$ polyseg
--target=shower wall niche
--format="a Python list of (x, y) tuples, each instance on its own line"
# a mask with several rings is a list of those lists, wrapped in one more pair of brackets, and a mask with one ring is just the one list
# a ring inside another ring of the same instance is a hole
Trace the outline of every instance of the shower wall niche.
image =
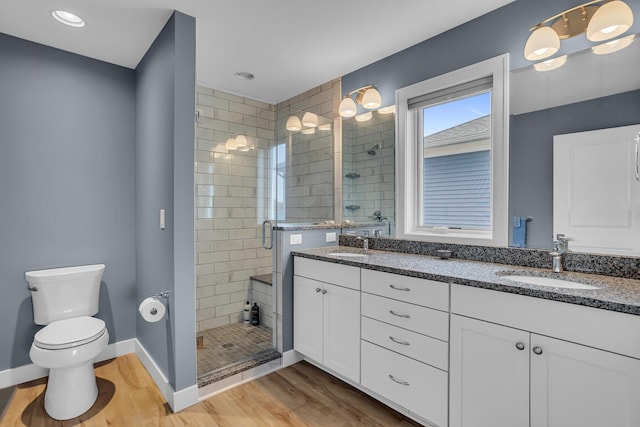
[(342, 140), (343, 144), (342, 183), (343, 204), (342, 219), (357, 222), (369, 222), (376, 219), (377, 211), (394, 225), (395, 199), (395, 176), (394, 172), (395, 154), (394, 142), (395, 138), (395, 118), (393, 113), (383, 114), (378, 111), (373, 111), (369, 120), (359, 122), (354, 118), (342, 119)]

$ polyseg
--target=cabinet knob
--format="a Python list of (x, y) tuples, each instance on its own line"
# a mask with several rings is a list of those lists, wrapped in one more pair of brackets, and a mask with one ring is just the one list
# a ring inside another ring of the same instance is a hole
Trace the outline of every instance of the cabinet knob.
[(517, 350), (520, 350), (521, 351), (525, 349), (525, 347), (524, 343), (520, 342), (519, 342), (515, 344), (515, 348), (516, 346)]
[(322, 293), (323, 295), (327, 293), (327, 290), (322, 290)]
[(318, 293), (321, 292), (321, 288), (316, 288), (316, 292)]
[(543, 350), (539, 347), (537, 346), (532, 348), (533, 352), (537, 355), (541, 355), (543, 352)]

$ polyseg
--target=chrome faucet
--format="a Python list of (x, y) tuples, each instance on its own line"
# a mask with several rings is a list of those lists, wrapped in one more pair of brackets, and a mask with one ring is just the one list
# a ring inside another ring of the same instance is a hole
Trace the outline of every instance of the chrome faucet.
[(357, 233), (358, 235), (357, 240), (362, 240), (363, 244), (363, 251), (366, 252), (369, 250), (369, 231), (367, 230), (363, 230)]
[(562, 258), (563, 254), (568, 253), (568, 243), (569, 239), (563, 234), (557, 234), (556, 238), (553, 242), (553, 251), (549, 253), (552, 257), (552, 268), (553, 272), (558, 273), (563, 271)]

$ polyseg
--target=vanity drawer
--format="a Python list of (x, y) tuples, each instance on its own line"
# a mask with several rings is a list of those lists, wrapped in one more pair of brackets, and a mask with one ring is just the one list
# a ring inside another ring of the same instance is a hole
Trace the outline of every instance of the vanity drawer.
[(437, 309), (445, 311), (449, 311), (449, 284), (445, 283), (394, 274), (383, 272), (362, 269), (361, 273), (362, 291), (415, 304)]
[(448, 343), (404, 329), (365, 317), (361, 318), (361, 335), (362, 339), (430, 365), (446, 371), (448, 370)]
[(448, 341), (449, 321), (449, 317), (448, 313), (424, 307), (366, 293), (361, 293), (361, 305), (362, 315), (377, 320), (439, 339), (443, 341)]
[(361, 384), (375, 393), (400, 405), (412, 412), (439, 426), (447, 427), (448, 397), (448, 374), (445, 372), (365, 341), (361, 341), (361, 353), (362, 357), (361, 370)]
[(295, 256), (294, 259), (294, 274), (316, 280), (357, 290), (360, 290), (360, 268), (346, 265), (303, 258)]

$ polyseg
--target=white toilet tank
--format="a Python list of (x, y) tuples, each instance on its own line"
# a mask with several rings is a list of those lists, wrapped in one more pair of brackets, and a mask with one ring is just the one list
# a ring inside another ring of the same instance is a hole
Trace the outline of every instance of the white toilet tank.
[(42, 270), (26, 272), (25, 277), (29, 284), (33, 304), (34, 322), (39, 325), (46, 325), (53, 321), (82, 316), (93, 316), (98, 312), (99, 304), (99, 291), (105, 264), (100, 264)]

